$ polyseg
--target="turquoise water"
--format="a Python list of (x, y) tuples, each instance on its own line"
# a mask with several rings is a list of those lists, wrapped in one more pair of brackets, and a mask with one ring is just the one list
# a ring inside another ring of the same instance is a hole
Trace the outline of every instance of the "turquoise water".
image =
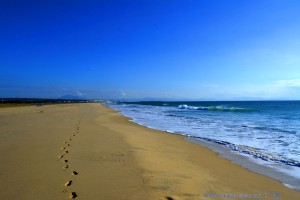
[[(132, 118), (134, 122), (148, 127), (173, 133), (185, 135), (213, 142), (227, 147), (236, 152), (249, 155), (256, 159), (272, 163), (276, 163), (300, 169), (300, 101), (223, 101), (216, 102), (129, 102), (108, 104), (109, 106)], [(300, 176), (299, 170), (295, 170), (294, 176)]]

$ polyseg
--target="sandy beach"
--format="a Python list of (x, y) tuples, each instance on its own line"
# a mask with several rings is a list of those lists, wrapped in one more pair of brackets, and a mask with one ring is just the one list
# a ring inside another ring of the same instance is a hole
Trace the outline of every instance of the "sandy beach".
[(102, 105), (94, 103), (95, 104), (73, 104), (55, 105), (0, 108), (0, 199), (15, 200), (37, 200), (70, 199), (95, 200), (99, 199), (114, 200), (156, 199), (161, 200), (240, 199), (277, 199), (296, 200), (300, 199), (300, 193), (286, 187), (278, 181), (251, 172), (225, 159), (208, 149), (184, 140), (183, 136), (175, 135), (143, 127), (129, 121), (129, 119)]

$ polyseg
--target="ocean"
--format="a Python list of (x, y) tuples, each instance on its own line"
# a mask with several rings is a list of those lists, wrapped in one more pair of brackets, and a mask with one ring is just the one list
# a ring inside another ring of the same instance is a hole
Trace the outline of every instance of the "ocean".
[[(222, 146), (229, 150), (233, 153), (237, 153), (250, 159), (252, 162), (272, 168), (275, 172), (287, 174), (287, 177), (279, 180), (288, 186), (299, 190), (300, 172), (300, 101), (216, 101), (162, 102), (152, 102), (132, 102), (108, 103), (107, 105), (112, 108), (119, 111), (124, 115), (132, 118), (132, 121), (141, 125), (154, 129), (165, 131), (176, 134), (184, 135), (195, 140), (204, 141), (215, 144), (215, 146)], [(285, 180), (290, 178), (290, 181)]]

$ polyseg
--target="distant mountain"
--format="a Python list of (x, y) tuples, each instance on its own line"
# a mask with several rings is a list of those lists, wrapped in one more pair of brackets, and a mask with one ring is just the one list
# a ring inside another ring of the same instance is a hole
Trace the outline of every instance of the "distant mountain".
[(70, 95), (65, 95), (58, 98), (60, 99), (75, 100), (85, 100), (87, 99), (80, 96)]

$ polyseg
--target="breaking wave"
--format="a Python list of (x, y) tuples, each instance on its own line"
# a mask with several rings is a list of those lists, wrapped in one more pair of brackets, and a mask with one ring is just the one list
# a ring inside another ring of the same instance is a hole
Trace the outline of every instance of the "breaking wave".
[(215, 111), (232, 112), (250, 112), (254, 110), (245, 109), (245, 108), (234, 107), (222, 106), (224, 105), (216, 106), (201, 107), (195, 106), (191, 106), (184, 104), (177, 106), (178, 109), (195, 110), (200, 110)]

